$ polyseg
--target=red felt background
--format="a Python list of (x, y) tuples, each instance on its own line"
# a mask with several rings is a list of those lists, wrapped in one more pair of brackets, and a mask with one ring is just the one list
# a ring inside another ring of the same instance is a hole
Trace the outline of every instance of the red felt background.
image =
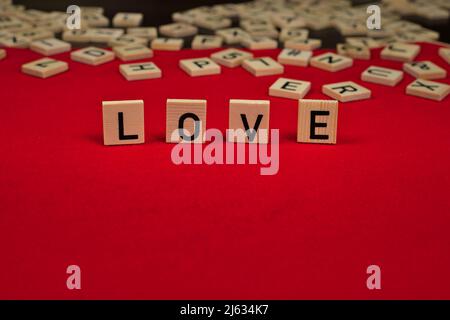
[[(163, 79), (128, 82), (118, 73), (119, 60), (96, 67), (70, 61), (68, 52), (54, 57), (70, 62), (70, 71), (45, 80), (21, 74), (20, 66), (41, 56), (27, 50), (8, 49), (8, 57), (0, 63), (0, 249), (0, 298), (114, 299), (245, 299), (450, 298), (450, 165), (450, 97), (440, 102), (405, 95), (405, 87), (414, 79), (409, 75), (395, 88), (362, 82), (359, 75), (369, 64), (401, 69), (401, 63), (379, 60), (379, 50), (374, 50), (372, 61), (355, 60), (354, 67), (334, 74), (309, 67), (286, 67), (284, 77), (313, 81), (312, 89), (306, 98), (326, 98), (321, 92), (322, 84), (352, 80), (372, 90), (373, 99), (340, 104), (337, 146), (296, 144), (297, 101), (267, 96), (268, 88), (279, 76), (255, 78), (244, 70), (223, 68), (221, 75), (191, 78), (178, 67), (179, 58), (208, 56), (212, 51), (157, 52), (152, 60), (163, 70)], [(280, 129), (280, 170), (276, 176), (260, 176), (258, 165), (173, 165), (170, 156), (173, 145), (164, 143), (165, 127), (165, 101), (168, 97), (208, 99), (207, 128), (227, 129), (229, 99), (271, 99), (270, 127)], [(143, 99), (145, 103), (146, 144), (108, 148), (102, 145), (101, 101)], [(369, 291), (366, 287), (366, 267), (376, 263), (382, 267), (382, 291)], [(77, 264), (82, 268), (82, 291), (66, 289), (66, 266)], [(431, 60), (450, 71), (449, 67), (437, 54), (438, 46), (424, 43), (417, 60)], [(254, 52), (258, 56), (277, 56), (279, 50)]]

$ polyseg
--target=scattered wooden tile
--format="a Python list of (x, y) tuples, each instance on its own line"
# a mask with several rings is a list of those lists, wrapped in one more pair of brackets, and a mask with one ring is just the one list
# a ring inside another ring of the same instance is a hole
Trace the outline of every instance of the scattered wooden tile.
[(420, 45), (401, 43), (393, 43), (386, 46), (381, 52), (381, 57), (382, 59), (398, 61), (409, 62), (413, 61), (420, 51)]
[(250, 36), (247, 32), (240, 28), (226, 28), (228, 29), (225, 29), (217, 30), (215, 34), (221, 36), (224, 40), (226, 44), (230, 45), (231, 44), (239, 44), (243, 39), (248, 37)]
[(124, 32), (122, 29), (104, 28), (93, 28), (87, 30), (87, 36), (90, 42), (99, 43), (107, 43), (118, 37), (122, 36)]
[(440, 48), (439, 51), (440, 58), (441, 56), (449, 65), (450, 63), (450, 48)]
[(414, 62), (405, 62), (403, 65), (403, 70), (413, 76), (413, 77), (427, 80), (440, 79), (446, 78), (447, 74), (446, 70), (442, 68), (430, 61), (416, 61)]
[(129, 35), (123, 35), (121, 36), (113, 39), (108, 42), (108, 46), (112, 47), (125, 46), (147, 45), (148, 41), (147, 39), (135, 36)]
[(29, 46), (30, 41), (28, 38), (12, 36), (5, 36), (1, 38), (0, 39), (0, 46), (1, 46), (9, 48), (28, 48)]
[(325, 53), (314, 57), (310, 59), (310, 65), (317, 68), (328, 71), (334, 72), (342, 70), (351, 67), (353, 64), (353, 59), (343, 56), (332, 53)]
[(309, 36), (309, 30), (304, 28), (283, 28), (279, 36), (279, 40), (282, 42), (286, 41), (290, 39), (305, 40), (307, 40)]
[(283, 78), (279, 78), (273, 83), (269, 89), (269, 95), (271, 96), (280, 97), (298, 100), (303, 98), (309, 91), (311, 87), (311, 82), (293, 79)]
[(2, 49), (0, 49), (0, 60), (4, 59), (7, 55), (6, 50)]
[(438, 101), (442, 101), (450, 92), (450, 85), (433, 81), (417, 79), (407, 86), (406, 90), (406, 94), (434, 100)]
[(130, 46), (123, 46), (113, 47), (113, 50), (116, 55), (120, 60), (125, 61), (131, 61), (136, 60), (147, 59), (153, 57), (153, 50), (145, 46), (141, 45), (134, 45)]
[(166, 108), (166, 143), (177, 143), (181, 142), (186, 143), (204, 143), (204, 134), (206, 130), (206, 124), (207, 100), (167, 99)]
[(192, 36), (198, 33), (198, 28), (192, 25), (184, 23), (173, 23), (169, 24), (163, 25), (159, 27), (159, 33), (164, 36), (167, 37), (179, 38), (184, 37)]
[(268, 37), (248, 37), (250, 38), (246, 38), (241, 41), (242, 46), (243, 46), (251, 50), (253, 50), (274, 49), (278, 47), (278, 42), (275, 40)]
[(64, 72), (68, 70), (68, 63), (49, 58), (44, 58), (38, 60), (27, 63), (21, 66), (22, 72), (26, 74), (41, 78), (47, 78)]
[(303, 66), (303, 67), (308, 66), (310, 60), (312, 56), (312, 51), (303, 51), (295, 49), (283, 49), (278, 56), (277, 60), (282, 64), (286, 65)]
[(369, 99), (371, 95), (371, 91), (370, 90), (351, 81), (342, 82), (329, 84), (327, 84), (322, 86), (322, 93), (336, 100), (343, 102), (347, 102), (360, 100)]
[(301, 50), (311, 51), (321, 47), (322, 43), (323, 42), (319, 39), (305, 39), (307, 40), (292, 38), (294, 39), (289, 39), (285, 41), (284, 46), (286, 48), (292, 49)]
[(233, 135), (227, 135), (227, 141), (231, 142), (264, 143), (264, 144), (268, 143), (270, 110), (270, 100), (241, 100), (231, 99), (229, 103), (229, 130), (233, 130)]
[(104, 145), (116, 145), (141, 144), (145, 142), (144, 119), (144, 100), (126, 100), (124, 101), (103, 101), (102, 105), (103, 121), (103, 131)]
[(232, 24), (232, 20), (226, 17), (215, 15), (199, 15), (194, 18), (194, 22), (193, 23), (199, 27), (202, 28), (210, 30), (217, 30), (230, 27)]
[(212, 60), (205, 57), (206, 58), (183, 59), (179, 61), (180, 68), (193, 77), (220, 74), (221, 72), (221, 67)]
[(46, 56), (49, 56), (69, 51), (71, 50), (71, 44), (67, 42), (59, 40), (60, 39), (51, 38), (50, 39), (46, 39), (33, 41), (30, 45), (31, 50)]
[(89, 30), (66, 30), (68, 31), (64, 31), (62, 35), (62, 39), (65, 41), (77, 43), (82, 43), (89, 42), (90, 40), (90, 35), (88, 31)]
[(347, 38), (346, 39), (346, 43), (353, 46), (367, 47), (370, 49), (372, 49), (380, 47), (380, 45), (379, 41), (369, 37), (349, 37)]
[(371, 56), (370, 50), (368, 47), (364, 46), (355, 45), (347, 44), (337, 44), (337, 53), (340, 55), (346, 56), (357, 59), (369, 60)]
[(94, 47), (89, 47), (71, 52), (71, 59), (75, 61), (87, 64), (96, 66), (110, 61), (114, 60), (115, 54), (111, 51), (100, 48)]
[(153, 39), (157, 38), (157, 28), (153, 27), (133, 27), (127, 29), (127, 34), (130, 35), (142, 38), (149, 40), (153, 40)]
[(192, 48), (197, 50), (200, 49), (207, 49), (220, 48), (222, 45), (223, 40), (221, 37), (212, 35), (199, 35), (195, 36), (191, 44)]
[(371, 66), (365, 70), (361, 75), (361, 78), (363, 81), (370, 82), (390, 86), (394, 86), (398, 84), (403, 78), (403, 73), (402, 71), (386, 68), (375, 66)]
[(233, 68), (238, 66), (241, 65), (244, 60), (248, 59), (253, 57), (253, 54), (242, 50), (229, 48), (231, 49), (227, 49), (216, 52), (212, 54), (211, 55), (211, 59), (217, 63), (227, 67)]
[(259, 57), (255, 58), (245, 59), (242, 64), (243, 68), (255, 76), (264, 76), (280, 74), (284, 73), (284, 67), (273, 59), (269, 57)]
[(157, 38), (151, 41), (151, 48), (155, 50), (176, 51), (178, 51), (182, 49), (184, 43), (183, 39), (175, 38)]
[(337, 139), (338, 101), (334, 100), (315, 100), (299, 99), (298, 117), (297, 142), (304, 143), (335, 144)]
[(143, 14), (141, 13), (130, 13), (118, 12), (113, 18), (113, 26), (116, 27), (137, 27), (142, 24), (143, 18)]
[(129, 81), (142, 80), (149, 79), (162, 78), (162, 72), (154, 63), (150, 62), (141, 62), (143, 63), (122, 64), (119, 68), (121, 74)]

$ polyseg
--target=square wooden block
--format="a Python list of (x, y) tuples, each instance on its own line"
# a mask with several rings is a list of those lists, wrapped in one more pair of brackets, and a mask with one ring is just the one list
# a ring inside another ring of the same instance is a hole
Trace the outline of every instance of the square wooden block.
[(157, 28), (153, 27), (132, 27), (127, 29), (127, 34), (130, 35), (142, 38), (149, 40), (153, 40), (153, 39), (157, 38)]
[(92, 28), (87, 30), (87, 34), (86, 36), (89, 40), (90, 42), (101, 43), (107, 43), (123, 35), (124, 31), (122, 29), (106, 28)]
[(342, 70), (351, 67), (353, 64), (353, 59), (348, 57), (343, 56), (332, 53), (325, 53), (314, 57), (310, 59), (310, 65), (317, 68), (328, 71), (334, 72)]
[(148, 44), (148, 40), (147, 39), (136, 36), (130, 35), (123, 35), (121, 36), (113, 39), (108, 42), (108, 46), (113, 47), (123, 46), (142, 45), (146, 46)]
[(248, 37), (250, 38), (246, 38), (241, 41), (241, 45), (251, 50), (257, 50), (274, 49), (278, 47), (278, 42), (275, 40), (268, 37)]
[(232, 23), (231, 19), (217, 15), (210, 15), (203, 14), (196, 16), (193, 23), (199, 27), (202, 28), (210, 30), (217, 30), (230, 27)]
[(75, 61), (95, 66), (114, 60), (115, 56), (113, 52), (101, 48), (93, 47), (89, 47), (71, 52), (71, 59)]
[(269, 57), (259, 57), (257, 58), (251, 58), (244, 61), (242, 65), (244, 69), (245, 69), (252, 74), (257, 77), (262, 76), (266, 76), (280, 74), (284, 73), (284, 67), (273, 59)]
[(163, 25), (159, 27), (159, 33), (163, 36), (167, 37), (180, 38), (185, 37), (192, 36), (198, 33), (198, 28), (192, 25), (184, 23), (173, 23), (169, 24)]
[(417, 79), (407, 86), (406, 91), (407, 94), (438, 101), (442, 101), (450, 92), (450, 85), (433, 81)]
[(134, 45), (130, 46), (124, 46), (114, 47), (113, 50), (117, 57), (123, 61), (130, 61), (134, 60), (147, 59), (153, 57), (153, 50), (152, 50), (145, 46), (141, 45)]
[(291, 38), (293, 39), (289, 39), (284, 42), (284, 47), (290, 49), (310, 51), (320, 48), (323, 42), (319, 39), (305, 39)]
[(345, 39), (347, 44), (355, 46), (369, 47), (367, 48), (371, 49), (380, 47), (380, 42), (372, 38), (368, 37), (349, 37)]
[(303, 51), (295, 49), (283, 49), (278, 56), (277, 60), (282, 64), (287, 65), (300, 66), (307, 67), (312, 56), (312, 51)]
[(210, 56), (213, 61), (227, 67), (233, 68), (238, 66), (242, 64), (244, 60), (248, 59), (253, 57), (253, 54), (242, 50), (236, 49), (226, 49), (214, 53)]
[(220, 74), (221, 72), (221, 67), (209, 58), (203, 57), (205, 58), (184, 59), (179, 61), (179, 67), (192, 77), (201, 76)]
[(311, 82), (285, 78), (280, 78), (274, 82), (269, 89), (269, 95), (271, 96), (280, 97), (298, 100), (303, 98), (309, 91), (311, 87)]
[(89, 30), (85, 30), (81, 29), (82, 30), (67, 30), (63, 32), (62, 37), (63, 40), (69, 42), (78, 43), (82, 43), (89, 42), (90, 40), (90, 35), (88, 31)]
[(191, 44), (192, 48), (197, 50), (200, 49), (207, 49), (220, 48), (222, 45), (223, 40), (221, 37), (212, 35), (199, 35), (195, 36)]
[(144, 100), (125, 100), (123, 101), (103, 101), (102, 105), (103, 117), (103, 131), (104, 145), (116, 145), (141, 144), (145, 142), (144, 119)]
[(403, 72), (398, 70), (386, 68), (375, 66), (371, 66), (365, 70), (361, 75), (361, 79), (364, 81), (379, 84), (390, 86), (394, 86), (398, 84), (403, 78)]
[(234, 44), (239, 44), (243, 39), (248, 37), (250, 36), (247, 32), (240, 28), (228, 28), (226, 29), (216, 30), (216, 35), (220, 36), (224, 39), (225, 43), (229, 45)]
[(7, 55), (6, 50), (2, 49), (0, 49), (0, 60), (4, 59)]
[(290, 39), (304, 40), (308, 39), (309, 35), (309, 30), (304, 28), (283, 28), (279, 36), (279, 40), (282, 42), (286, 41)]
[(10, 35), (9, 36), (5, 36), (0, 38), (0, 47), (15, 48), (28, 48), (31, 41), (27, 38)]
[(154, 63), (150, 62), (145, 62), (141, 63), (125, 64), (120, 65), (119, 69), (121, 74), (129, 81), (140, 80), (160, 78), (162, 77), (162, 72)]
[(327, 84), (322, 86), (322, 93), (323, 93), (336, 100), (343, 102), (347, 102), (359, 100), (369, 99), (371, 95), (371, 91), (370, 90), (351, 81), (342, 82), (329, 84)]
[(118, 12), (113, 18), (113, 26), (116, 27), (137, 27), (142, 24), (143, 18), (143, 14), (141, 13), (130, 13)]
[(184, 43), (183, 39), (175, 38), (157, 38), (151, 41), (151, 48), (154, 50), (175, 51), (178, 51), (182, 49)]
[(204, 143), (204, 136), (206, 128), (206, 122), (207, 100), (167, 99), (166, 110), (166, 143), (177, 143), (181, 142), (186, 143)]
[(381, 52), (381, 57), (382, 59), (398, 61), (409, 62), (413, 61), (420, 52), (420, 45), (401, 43), (391, 43), (386, 46)]
[(231, 142), (264, 143), (268, 143), (269, 131), (270, 105), (270, 100), (239, 100), (231, 99), (229, 103), (229, 129), (233, 130), (234, 134), (227, 137), (227, 141)]
[(298, 117), (297, 142), (304, 143), (332, 144), (336, 144), (337, 137), (338, 101), (334, 100), (313, 100), (301, 99), (299, 102)]
[(450, 63), (450, 48), (439, 48), (439, 52), (438, 50), (440, 57), (442, 57), (449, 65)]
[(438, 66), (430, 61), (417, 61), (413, 62), (407, 62), (403, 64), (403, 70), (407, 73), (413, 76), (413, 77), (427, 80), (440, 79), (446, 78), (447, 74), (446, 70)]
[(70, 43), (53, 38), (49, 38), (51, 39), (46, 39), (33, 41), (30, 45), (30, 49), (45, 56), (49, 56), (69, 51), (71, 50), (71, 45)]
[(369, 60), (371, 56), (371, 53), (369, 48), (365, 46), (360, 46), (348, 44), (338, 44), (337, 47), (337, 53), (340, 55), (346, 56), (357, 59)]
[(22, 72), (26, 74), (42, 78), (47, 78), (64, 72), (68, 70), (68, 63), (49, 58), (45, 58), (30, 62), (22, 65)]

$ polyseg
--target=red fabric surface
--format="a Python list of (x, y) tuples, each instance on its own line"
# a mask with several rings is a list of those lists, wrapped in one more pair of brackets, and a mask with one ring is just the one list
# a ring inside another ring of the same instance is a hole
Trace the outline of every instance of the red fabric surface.
[[(354, 67), (334, 74), (309, 67), (286, 67), (284, 77), (312, 81), (312, 89), (306, 98), (327, 98), (321, 92), (322, 84), (351, 80), (371, 89), (373, 99), (340, 104), (337, 146), (296, 143), (297, 101), (267, 96), (268, 88), (279, 76), (256, 78), (241, 68), (231, 69), (222, 67), (222, 75), (192, 78), (177, 67), (180, 58), (209, 56), (214, 50), (201, 51), (157, 52), (152, 60), (164, 71), (162, 79), (128, 82), (118, 72), (119, 60), (96, 67), (70, 61), (68, 52), (54, 57), (70, 63), (69, 72), (44, 80), (21, 74), (20, 66), (41, 56), (27, 50), (8, 50), (8, 58), (0, 62), (1, 137), (0, 178), (0, 298), (113, 299), (245, 299), (450, 298), (450, 203), (448, 193), (450, 189), (450, 99), (438, 102), (405, 95), (405, 87), (414, 79), (409, 75), (395, 88), (362, 82), (359, 75), (369, 64), (401, 69), (401, 63), (381, 60), (376, 49), (371, 61), (355, 60)], [(164, 143), (166, 98), (208, 99), (207, 128), (227, 129), (229, 99), (271, 99), (270, 128), (280, 128), (280, 169), (276, 176), (260, 176), (260, 165), (173, 165), (170, 156), (173, 145)], [(107, 147), (102, 145), (101, 100), (121, 100), (142, 98), (145, 102), (146, 143), (142, 145)], [(382, 272), (382, 291), (366, 289), (366, 267), (372, 264), (380, 265)], [(66, 289), (66, 266), (78, 264), (82, 271), (82, 290)], [(438, 46), (424, 43), (417, 60), (431, 60), (450, 71), (449, 67), (437, 54)], [(279, 50), (255, 51), (256, 56), (277, 56)]]

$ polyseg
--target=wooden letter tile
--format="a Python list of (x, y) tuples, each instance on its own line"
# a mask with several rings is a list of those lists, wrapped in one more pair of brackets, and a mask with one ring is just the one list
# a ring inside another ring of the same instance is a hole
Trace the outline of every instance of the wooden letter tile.
[(221, 73), (221, 67), (212, 60), (206, 57), (202, 58), (188, 59), (180, 60), (179, 63), (180, 68), (193, 77), (198, 76), (213, 75)]
[(108, 46), (113, 47), (123, 46), (140, 45), (147, 45), (148, 41), (147, 39), (131, 35), (123, 35), (121, 36), (113, 39), (108, 42)]
[(208, 35), (198, 35), (194, 37), (194, 38), (191, 45), (193, 50), (194, 49), (207, 49), (220, 48), (222, 45), (223, 40), (222, 38), (218, 36)]
[(443, 59), (449, 64), (450, 64), (450, 48), (440, 48), (438, 52), (439, 52), (439, 54), (442, 58)]
[(407, 94), (438, 101), (442, 101), (450, 92), (450, 85), (442, 83), (427, 80), (417, 79), (407, 86), (406, 91)]
[(177, 143), (181, 142), (188, 143), (203, 143), (204, 139), (204, 135), (206, 128), (206, 121), (207, 101), (204, 100), (167, 99), (166, 110), (166, 143)]
[(218, 30), (217, 29), (216, 34), (224, 38), (225, 43), (229, 45), (234, 44), (238, 44), (245, 38), (250, 36), (247, 32), (240, 28), (228, 28), (226, 29)]
[(292, 38), (294, 39), (289, 39), (284, 42), (284, 47), (290, 49), (302, 50), (311, 51), (321, 47), (322, 43), (323, 42), (319, 39), (302, 39)]
[(234, 130), (232, 135), (228, 135), (227, 140), (231, 142), (268, 143), (269, 129), (270, 105), (270, 100), (237, 100), (231, 99), (229, 105), (229, 129)]
[(247, 37), (249, 38), (244, 38), (241, 42), (242, 46), (249, 49), (254, 50), (274, 49), (278, 47), (278, 42), (275, 40), (268, 37)]
[(363, 81), (370, 82), (390, 86), (394, 86), (398, 84), (403, 78), (403, 73), (402, 71), (386, 68), (375, 66), (371, 66), (365, 70), (361, 75), (361, 78)]
[(142, 22), (143, 18), (143, 14), (141, 13), (121, 13), (119, 12), (114, 16), (113, 21), (113, 25), (116, 27), (138, 27)]
[(130, 35), (142, 38), (149, 40), (153, 40), (153, 39), (157, 38), (157, 29), (154, 27), (133, 27), (127, 29), (127, 34)]
[(69, 51), (71, 50), (71, 44), (54, 38), (49, 38), (51, 39), (38, 40), (34, 41), (30, 44), (30, 48), (31, 50), (46, 56), (49, 56)]
[(303, 98), (309, 91), (311, 87), (311, 82), (298, 80), (294, 79), (280, 78), (275, 81), (269, 89), (269, 95), (271, 96), (280, 97), (298, 100)]
[(122, 29), (104, 28), (92, 28), (87, 30), (86, 38), (87, 36), (90, 42), (101, 43), (107, 43), (118, 37), (122, 36), (124, 32)]
[(124, 64), (120, 65), (119, 69), (121, 73), (128, 81), (149, 79), (160, 78), (162, 77), (162, 72), (154, 63), (150, 62), (142, 62), (144, 63)]
[(71, 53), (71, 59), (75, 61), (87, 64), (96, 66), (110, 61), (114, 60), (115, 54), (111, 51), (95, 47), (89, 47), (82, 49), (78, 50)]
[(134, 60), (147, 59), (153, 57), (153, 51), (147, 47), (142, 45), (133, 45), (131, 46), (124, 46), (114, 47), (113, 50), (117, 57), (123, 61), (130, 61)]
[(417, 78), (429, 80), (446, 78), (447, 74), (446, 70), (438, 66), (430, 61), (418, 61), (414, 62), (408, 62), (403, 64), (403, 70), (414, 77)]
[(103, 101), (102, 105), (103, 115), (103, 129), (104, 145), (115, 145), (138, 144), (144, 143), (145, 139), (144, 126), (144, 100), (126, 100), (124, 101)]
[(381, 57), (382, 59), (398, 61), (409, 62), (413, 61), (420, 51), (420, 45), (401, 43), (393, 43), (386, 46), (381, 52)]
[(283, 49), (278, 56), (277, 60), (282, 64), (286, 65), (303, 66), (308, 66), (310, 58), (312, 57), (312, 51), (303, 51), (295, 49)]
[(155, 50), (176, 51), (178, 51), (182, 49), (184, 43), (183, 39), (175, 38), (157, 38), (151, 41), (151, 48)]
[(47, 78), (64, 72), (68, 70), (68, 64), (65, 62), (56, 60), (49, 58), (44, 58), (22, 65), (22, 71), (26, 74), (42, 78)]
[(300, 28), (283, 28), (279, 36), (279, 41), (283, 42), (290, 39), (304, 40), (308, 39), (309, 33), (308, 29)]
[(169, 24), (163, 25), (159, 27), (159, 33), (163, 36), (167, 37), (180, 38), (185, 37), (192, 36), (198, 33), (198, 28), (189, 24), (183, 23), (173, 23)]
[(322, 92), (332, 98), (339, 101), (343, 102), (347, 102), (366, 99), (369, 99), (371, 95), (371, 91), (370, 90), (355, 83), (351, 81), (342, 82), (324, 85), (322, 87)]
[(300, 99), (299, 104), (298, 115), (297, 142), (305, 143), (336, 144), (337, 134), (338, 105), (338, 101), (332, 100), (306, 100)]
[(253, 54), (242, 50), (236, 49), (228, 49), (220, 51), (211, 54), (211, 59), (220, 64), (227, 67), (233, 68), (238, 66), (241, 65), (244, 60), (248, 59), (253, 57)]
[(328, 71), (334, 72), (342, 70), (351, 67), (353, 64), (353, 59), (343, 56), (332, 53), (325, 53), (314, 57), (310, 59), (310, 65), (317, 68)]
[(4, 59), (7, 55), (6, 51), (4, 49), (0, 49), (0, 60)]
[(280, 74), (284, 73), (284, 67), (273, 59), (269, 57), (260, 57), (256, 58), (251, 58), (244, 61), (242, 65), (244, 69), (245, 69), (257, 77), (260, 76), (264, 76)]
[(369, 60), (371, 56), (370, 50), (368, 47), (359, 45), (343, 44), (338, 44), (337, 47), (337, 53), (340, 55), (346, 56), (357, 59)]

